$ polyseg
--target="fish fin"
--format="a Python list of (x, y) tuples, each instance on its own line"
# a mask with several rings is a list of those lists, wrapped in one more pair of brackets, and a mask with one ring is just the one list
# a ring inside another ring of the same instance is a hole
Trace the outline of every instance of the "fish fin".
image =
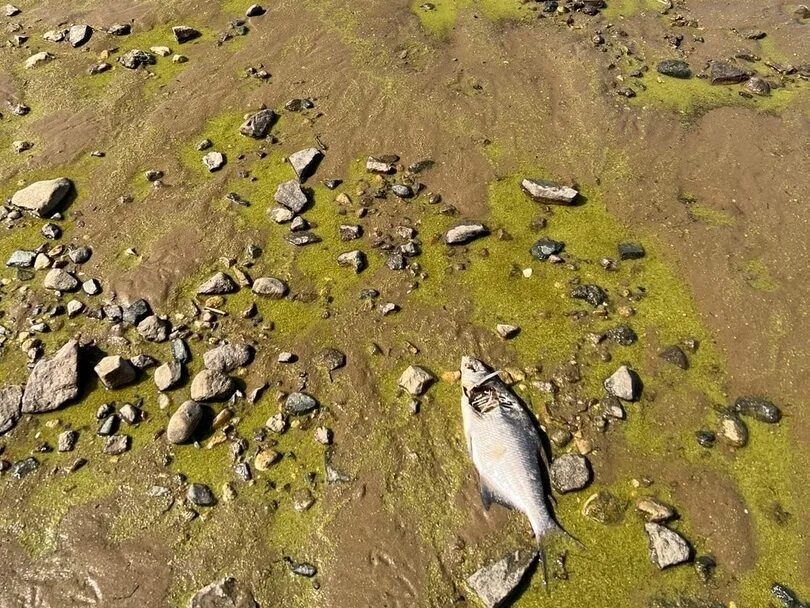
[(490, 489), (482, 478), (480, 481), (479, 487), (481, 500), (485, 511), (489, 511), (490, 508), (493, 502), (497, 502), (496, 497)]

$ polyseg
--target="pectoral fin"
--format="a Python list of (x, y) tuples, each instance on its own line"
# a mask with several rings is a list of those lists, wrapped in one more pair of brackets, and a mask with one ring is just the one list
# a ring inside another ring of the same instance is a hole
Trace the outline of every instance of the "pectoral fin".
[(495, 494), (487, 485), (484, 479), (480, 477), (479, 484), (480, 495), (482, 502), (485, 511), (488, 511), (493, 502), (498, 502), (497, 498)]

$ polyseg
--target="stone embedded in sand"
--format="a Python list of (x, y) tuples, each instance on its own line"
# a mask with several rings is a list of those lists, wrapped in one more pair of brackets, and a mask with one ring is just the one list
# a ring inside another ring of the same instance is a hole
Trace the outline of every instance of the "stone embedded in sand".
[(481, 223), (475, 222), (465, 222), (450, 229), (445, 233), (444, 240), (449, 245), (465, 244), (473, 240), (489, 234), (488, 228)]
[(393, 165), (387, 162), (377, 159), (373, 157), (368, 157), (366, 164), (366, 169), (368, 172), (377, 173), (387, 174), (392, 173), (394, 169)]
[(364, 253), (359, 250), (353, 250), (353, 251), (342, 253), (337, 258), (337, 262), (340, 266), (353, 268), (356, 273), (360, 273), (366, 266), (366, 258)]
[(643, 258), (645, 255), (645, 250), (641, 244), (625, 242), (618, 245), (618, 252), (621, 260), (631, 260)]
[(224, 373), (208, 369), (204, 369), (197, 374), (194, 378), (191, 385), (190, 393), (192, 400), (200, 402), (213, 401), (222, 401), (227, 399), (233, 394), (235, 387), (233, 380)]
[(645, 524), (645, 530), (649, 538), (650, 559), (658, 568), (663, 570), (668, 567), (686, 562), (690, 559), (691, 549), (686, 540), (676, 532), (657, 523), (650, 522)]
[(641, 381), (637, 373), (626, 366), (621, 366), (608, 378), (604, 382), (604, 387), (609, 394), (626, 401), (634, 401), (639, 398), (641, 390)]
[(126, 435), (112, 435), (107, 438), (102, 452), (109, 455), (121, 455), (130, 449), (130, 437)]
[(498, 608), (504, 605), (536, 560), (538, 555), (537, 551), (514, 551), (496, 562), (486, 565), (467, 578), (466, 584), (476, 595), (485, 608)]
[(238, 286), (230, 276), (223, 272), (217, 272), (197, 288), (197, 295), (221, 295), (233, 293), (239, 290)]
[(39, 413), (55, 410), (65, 403), (77, 397), (79, 393), (79, 349), (77, 340), (71, 340), (66, 343), (51, 357), (41, 359), (34, 367), (26, 384), (23, 396), (22, 409), (23, 413)]
[(92, 28), (88, 25), (84, 24), (78, 24), (69, 28), (67, 35), (67, 40), (74, 48), (82, 46), (89, 41), (92, 36), (93, 32)]
[(61, 176), (60, 178), (35, 182), (16, 192), (11, 199), (11, 204), (22, 209), (29, 211), (40, 217), (47, 217), (63, 202), (72, 188), (72, 181)]
[(504, 339), (511, 339), (517, 336), (520, 331), (520, 327), (518, 326), (507, 324), (496, 324), (496, 331), (499, 336)]
[(308, 148), (291, 154), (288, 159), (300, 181), (305, 181), (312, 173), (315, 167), (322, 156), (322, 152), (316, 148)]
[(654, 497), (647, 496), (637, 498), (635, 503), (635, 507), (645, 518), (649, 522), (660, 523), (673, 518), (676, 514), (675, 509)]
[(197, 592), (191, 599), (189, 603), (189, 608), (259, 608), (259, 604), (255, 601), (251, 591), (238, 583), (235, 578), (227, 577), (210, 584)]
[(742, 415), (751, 417), (760, 422), (771, 424), (778, 423), (781, 419), (781, 411), (773, 402), (765, 398), (749, 396), (736, 399), (733, 408), (735, 412)]
[(318, 403), (316, 399), (306, 393), (294, 392), (287, 396), (284, 403), (284, 408), (285, 412), (295, 415), (304, 415), (309, 413), (318, 408)]
[(578, 191), (571, 187), (544, 180), (526, 178), (521, 181), (521, 188), (532, 199), (539, 202), (567, 205), (573, 204), (578, 195)]
[(607, 295), (603, 289), (597, 285), (587, 284), (577, 286), (570, 292), (570, 297), (574, 299), (580, 299), (595, 307), (599, 306), (607, 302)]
[(287, 294), (288, 288), (284, 282), (274, 277), (260, 277), (253, 282), (252, 289), (253, 293), (273, 299), (281, 299)]
[(171, 328), (170, 323), (166, 320), (162, 319), (156, 315), (152, 315), (143, 319), (137, 326), (137, 332), (146, 340), (152, 342), (165, 342), (169, 336)]
[(25, 61), (24, 66), (26, 69), (30, 69), (48, 62), (55, 58), (53, 54), (44, 51), (35, 54), (31, 56)]
[(253, 138), (260, 139), (266, 137), (269, 131), (278, 116), (271, 110), (267, 109), (263, 109), (251, 115), (240, 127), (240, 133)]
[(20, 416), (22, 411), (22, 405), (23, 387), (15, 385), (0, 387), (0, 435), (13, 428)]
[(265, 14), (265, 9), (260, 5), (254, 4), (247, 9), (245, 13), (247, 17), (256, 17)]
[(253, 348), (249, 345), (242, 343), (230, 343), (221, 345), (204, 353), (204, 364), (207, 369), (225, 373), (229, 372), (239, 367), (243, 367), (249, 364), (253, 356)]
[(659, 62), (656, 68), (657, 72), (670, 77), (682, 79), (687, 79), (691, 77), (692, 73), (688, 64), (684, 61), (675, 59), (676, 60), (666, 60)]
[(59, 268), (54, 268), (48, 272), (43, 282), (43, 287), (51, 290), (63, 292), (72, 292), (77, 290), (80, 284), (77, 278), (66, 270)]
[(20, 14), (21, 10), (14, 5), (10, 4), (5, 4), (0, 11), (3, 15), (7, 17), (12, 17)]
[(710, 75), (711, 84), (716, 85), (734, 84), (742, 82), (749, 78), (749, 74), (745, 71), (727, 61), (716, 60), (711, 62)]
[(586, 457), (578, 454), (568, 453), (570, 454), (564, 454), (553, 460), (549, 469), (549, 476), (553, 487), (561, 493), (573, 492), (583, 489), (590, 483), (591, 477), (591, 472), (589, 463)]
[(203, 156), (202, 161), (204, 165), (208, 170), (210, 172), (215, 172), (221, 169), (226, 163), (226, 157), (221, 153), (216, 151), (212, 151)]
[(688, 369), (689, 365), (688, 359), (682, 349), (676, 345), (672, 345), (661, 350), (658, 354), (659, 358), (679, 368), (684, 370)]
[(131, 31), (131, 24), (127, 23), (117, 23), (110, 26), (107, 31), (110, 35), (117, 36), (122, 36), (129, 35)]
[(435, 377), (429, 372), (423, 368), (418, 366), (409, 366), (403, 373), (399, 379), (398, 384), (412, 396), (420, 396), (436, 381)]
[(180, 45), (200, 37), (201, 33), (197, 30), (188, 26), (173, 26), (172, 31), (176, 40)]
[(173, 360), (161, 365), (155, 370), (153, 379), (158, 390), (162, 392), (170, 389), (177, 385), (182, 378), (183, 372), (183, 367), (180, 362)]
[(104, 357), (95, 367), (94, 370), (103, 384), (108, 389), (116, 389), (127, 385), (133, 382), (136, 378), (137, 374), (136, 370), (129, 360), (123, 358), (117, 355)]
[(173, 444), (181, 444), (189, 441), (203, 417), (203, 410), (201, 406), (194, 401), (190, 400), (184, 402), (175, 412), (171, 417), (167, 426), (166, 437), (169, 442)]
[(133, 49), (118, 58), (118, 62), (124, 67), (133, 70), (145, 65), (152, 65), (156, 63), (155, 55), (151, 54), (139, 49)]
[(300, 185), (296, 180), (291, 180), (286, 182), (279, 184), (275, 193), (274, 198), (277, 202), (290, 210), (294, 213), (300, 213), (305, 207), (308, 201), (307, 197)]
[[(191, 483), (186, 494), (187, 499), (193, 504), (197, 506), (213, 506), (216, 504), (216, 500), (211, 489), (207, 485), (203, 484)], [(201, 607), (207, 604), (200, 604)]]

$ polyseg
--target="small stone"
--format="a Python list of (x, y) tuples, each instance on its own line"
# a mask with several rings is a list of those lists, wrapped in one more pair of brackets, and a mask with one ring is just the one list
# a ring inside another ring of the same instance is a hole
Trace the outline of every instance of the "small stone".
[(640, 512), (648, 522), (662, 523), (675, 517), (676, 513), (672, 507), (660, 501), (656, 498), (649, 496), (645, 496), (637, 499), (635, 503), (636, 510)]
[(631, 260), (640, 259), (645, 256), (645, 250), (640, 244), (634, 243), (620, 243), (618, 246), (618, 252), (620, 260)]
[(679, 60), (665, 60), (658, 63), (656, 69), (658, 73), (674, 78), (685, 79), (691, 78), (692, 74), (690, 67), (685, 61)]
[(314, 437), (316, 442), (323, 445), (327, 445), (331, 444), (332, 440), (332, 431), (328, 428), (324, 426), (319, 426), (315, 431)]
[(270, 210), (268, 214), (271, 220), (279, 224), (289, 223), (295, 216), (294, 212), (283, 206), (279, 205), (274, 207)]
[(129, 403), (125, 403), (119, 410), (119, 415), (123, 421), (130, 425), (135, 424), (140, 419), (141, 411), (136, 407)]
[(17, 154), (21, 154), (33, 148), (35, 143), (29, 141), (21, 140), (16, 141), (12, 142), (12, 148)]
[(265, 9), (261, 5), (255, 4), (249, 7), (246, 11), (246, 17), (255, 17), (260, 16), (265, 14)]
[(204, 165), (208, 170), (210, 172), (215, 172), (221, 169), (226, 163), (226, 157), (221, 153), (216, 151), (212, 151), (203, 156), (202, 161)]
[(56, 240), (61, 238), (62, 232), (61, 228), (57, 225), (53, 223), (46, 223), (41, 229), (41, 233), (46, 239), (51, 240)]
[(173, 360), (159, 366), (155, 371), (153, 378), (156, 386), (159, 391), (166, 391), (176, 386), (181, 381), (183, 374), (183, 368), (182, 364)]
[(315, 168), (322, 157), (322, 152), (316, 148), (308, 148), (294, 153), (289, 156), (287, 160), (290, 163), (298, 178), (301, 182), (305, 181), (313, 173)]
[(137, 373), (130, 361), (117, 355), (104, 357), (93, 369), (103, 384), (108, 389), (116, 389), (127, 385), (131, 383), (136, 379)]
[(128, 23), (117, 23), (109, 27), (107, 31), (110, 35), (117, 36), (125, 36), (131, 34), (131, 25)]
[(716, 435), (713, 431), (701, 430), (696, 433), (696, 437), (697, 441), (700, 446), (708, 449), (713, 447), (716, 441)]
[(536, 551), (514, 551), (496, 562), (486, 565), (467, 578), (466, 584), (475, 594), (485, 608), (497, 608), (504, 606), (536, 560), (538, 555)]
[(657, 523), (650, 522), (645, 524), (645, 530), (649, 538), (650, 557), (653, 564), (662, 569), (686, 562), (691, 558), (691, 548), (685, 539), (677, 533)]
[(793, 12), (794, 16), (800, 19), (810, 19), (810, 7), (803, 5), (799, 5)]
[(604, 385), (606, 390), (609, 394), (626, 401), (635, 401), (639, 398), (642, 388), (641, 380), (636, 372), (626, 366), (621, 366), (610, 377), (605, 380)]
[(765, 79), (757, 77), (752, 77), (745, 83), (744, 88), (751, 93), (760, 96), (766, 96), (770, 94), (771, 88), (770, 83)]
[(366, 266), (366, 258), (364, 253), (359, 250), (353, 250), (355, 251), (346, 252), (339, 255), (337, 259), (338, 265), (346, 267), (353, 268), (356, 273), (360, 273)]
[(400, 377), (398, 382), (399, 386), (406, 390), (411, 396), (419, 396), (425, 393), (430, 386), (436, 381), (435, 377), (428, 371), (421, 367), (412, 365), (407, 368)]
[(290, 180), (279, 185), (275, 193), (274, 198), (277, 202), (287, 208), (294, 213), (300, 213), (306, 207), (308, 200), (298, 181), (294, 180)]
[(200, 285), (197, 290), (197, 295), (223, 295), (233, 293), (238, 291), (239, 287), (230, 276), (223, 272), (217, 272)]
[(39, 467), (39, 463), (37, 459), (33, 457), (30, 457), (14, 463), (9, 470), (9, 475), (13, 478), (18, 480), (23, 478), (35, 471)]
[(68, 258), (75, 264), (82, 264), (86, 263), (90, 259), (92, 255), (92, 251), (89, 247), (85, 246), (78, 246), (72, 247), (68, 250)]
[(197, 30), (188, 26), (173, 26), (172, 31), (178, 44), (183, 44), (200, 37), (201, 33)]
[(303, 488), (296, 491), (292, 496), (293, 510), (300, 513), (308, 510), (315, 504), (315, 499), (310, 490), (306, 488)]
[(10, 4), (5, 4), (1, 10), (3, 15), (7, 17), (13, 17), (21, 13), (20, 9), (14, 5)]
[(67, 39), (71, 46), (75, 48), (79, 47), (87, 43), (92, 36), (93, 32), (92, 28), (88, 25), (84, 24), (78, 24), (80, 25), (75, 25), (69, 28), (67, 36)]
[[(184, 55), (180, 54), (174, 54), (172, 58), (172, 63), (176, 64), (180, 64), (188, 62), (188, 57)], [(218, 164), (218, 168), (225, 164), (224, 156), (218, 161), (212, 161)], [(213, 171), (216, 170), (209, 167), (209, 170)]]
[(84, 303), (78, 300), (70, 300), (67, 305), (67, 312), (69, 317), (72, 318), (76, 316), (82, 312), (85, 307)]
[(711, 62), (710, 73), (710, 80), (712, 85), (718, 85), (733, 84), (743, 82), (749, 78), (749, 74), (745, 71), (734, 65), (726, 61), (720, 61), (716, 60)]
[(280, 413), (277, 413), (269, 418), (265, 424), (266, 427), (272, 431), (280, 434), (284, 432), (287, 428), (287, 421), (284, 415)]
[(254, 466), (257, 471), (267, 471), (275, 464), (281, 460), (281, 454), (274, 450), (270, 449), (261, 449), (256, 455), (254, 459)]
[(259, 608), (259, 604), (255, 601), (252, 593), (249, 588), (240, 584), (233, 577), (226, 577), (210, 584), (198, 591), (190, 600), (188, 608)]
[(358, 239), (362, 237), (363, 231), (361, 226), (357, 225), (340, 225), (339, 228), (339, 233), (341, 241), (349, 241)]
[(11, 199), (11, 205), (29, 211), (39, 217), (47, 217), (59, 207), (73, 189), (73, 183), (67, 178), (62, 177), (54, 179), (35, 182), (24, 188), (15, 192)]
[(260, 277), (253, 282), (252, 289), (253, 293), (273, 299), (282, 299), (287, 293), (288, 289), (285, 283), (277, 278), (269, 277)]
[(188, 486), (186, 494), (188, 501), (197, 506), (209, 507), (216, 505), (216, 500), (210, 487), (204, 484), (193, 483)]
[(57, 441), (57, 451), (61, 453), (73, 451), (78, 439), (78, 433), (73, 430), (68, 430), (59, 434)]
[(82, 283), (82, 291), (89, 296), (94, 296), (100, 294), (102, 290), (101, 286), (98, 280), (94, 279), (90, 279)]
[(210, 350), (204, 354), (204, 364), (207, 369), (225, 373), (232, 371), (240, 367), (244, 367), (250, 363), (253, 357), (253, 348), (247, 344), (241, 343), (227, 343)]
[(414, 197), (414, 191), (410, 186), (402, 184), (396, 184), (392, 186), (392, 190), (393, 194), (401, 198), (406, 199)]
[(131, 362), (136, 369), (140, 370), (144, 370), (157, 364), (156, 360), (150, 356), (145, 354), (138, 354), (130, 359)]
[(566, 205), (572, 205), (579, 194), (577, 190), (571, 187), (544, 180), (526, 178), (521, 181), (521, 189), (533, 200), (539, 202)]
[(735, 412), (744, 416), (751, 417), (760, 422), (772, 424), (778, 423), (781, 419), (781, 410), (769, 400), (759, 397), (740, 397), (735, 402), (733, 408)]
[(295, 392), (287, 396), (284, 403), (284, 411), (293, 415), (304, 415), (309, 413), (318, 408), (318, 402), (311, 396), (305, 393)]
[(170, 48), (166, 46), (154, 46), (150, 47), (150, 51), (156, 55), (163, 57), (168, 57), (172, 52)]
[(506, 324), (497, 324), (496, 327), (496, 331), (501, 338), (506, 339), (511, 339), (517, 336), (520, 331), (520, 327), (518, 326)]
[(576, 491), (583, 489), (590, 483), (591, 477), (591, 472), (589, 463), (586, 457), (578, 454), (569, 453), (561, 456), (553, 460), (549, 470), (549, 475), (551, 483), (555, 489), (561, 493)]
[(35, 251), (15, 250), (6, 262), (6, 267), (17, 268), (29, 268), (33, 267), (37, 254)]
[(190, 400), (184, 402), (169, 419), (166, 434), (167, 441), (173, 444), (182, 444), (188, 442), (193, 435), (203, 417), (203, 409), (197, 402)]
[(627, 325), (623, 324), (609, 330), (605, 334), (605, 338), (617, 344), (624, 346), (629, 346), (635, 343), (638, 339), (638, 337), (634, 330)]
[(729, 446), (737, 448), (742, 448), (748, 443), (748, 429), (744, 422), (734, 413), (728, 412), (721, 415), (720, 420), (720, 430), (719, 435)]
[(539, 261), (543, 261), (547, 260), (552, 256), (556, 255), (563, 251), (565, 243), (544, 237), (535, 242), (530, 251), (532, 257)]
[(298, 233), (293, 233), (285, 236), (285, 240), (292, 245), (300, 247), (320, 242), (321, 240), (318, 236), (310, 232), (302, 232)]
[[(715, 559), (709, 555), (701, 556), (695, 559), (694, 567), (702, 583), (707, 583), (710, 579), (717, 565)], [(798, 606), (792, 606), (789, 605), (785, 608), (798, 608)]]
[(204, 369), (195, 376), (192, 382), (190, 392), (192, 400), (200, 402), (213, 401), (223, 401), (229, 398), (236, 388), (232, 379), (223, 373), (216, 371)]
[(444, 241), (449, 245), (455, 245), (464, 244), (481, 237), (488, 235), (490, 230), (484, 225), (477, 222), (466, 222), (449, 229), (444, 236)]
[(14, 385), (0, 387), (0, 435), (1, 435), (14, 427), (19, 419), (22, 411), (22, 404), (23, 390), (21, 386)]
[(130, 444), (130, 437), (126, 435), (112, 435), (107, 438), (103, 450), (103, 452), (108, 455), (120, 455), (129, 450)]
[(373, 157), (368, 157), (366, 164), (366, 171), (373, 173), (377, 173), (388, 174), (393, 172), (394, 168), (391, 163), (384, 162)]
[(50, 53), (42, 51), (31, 56), (25, 61), (24, 65), (25, 69), (31, 69), (38, 66), (49, 62), (54, 59), (54, 56)]
[(266, 137), (275, 121), (277, 116), (272, 110), (264, 109), (251, 115), (240, 127), (240, 133), (244, 135), (257, 139), (262, 139)]
[(137, 326), (137, 331), (141, 337), (150, 342), (164, 342), (168, 339), (171, 328), (169, 322), (155, 315), (151, 315), (142, 320)]
[(661, 359), (681, 369), (686, 370), (689, 366), (689, 362), (683, 350), (678, 345), (674, 345), (665, 348), (657, 354)]
[(571, 290), (570, 298), (583, 300), (591, 305), (595, 307), (605, 304), (607, 301), (607, 295), (602, 288), (596, 285), (580, 285)]
[(156, 62), (155, 56), (150, 53), (137, 49), (133, 49), (118, 58), (118, 62), (125, 68), (134, 70), (145, 65), (154, 65)]
[(132, 325), (137, 325), (151, 314), (151, 309), (148, 303), (142, 299), (138, 299), (122, 307), (122, 317), (123, 321)]

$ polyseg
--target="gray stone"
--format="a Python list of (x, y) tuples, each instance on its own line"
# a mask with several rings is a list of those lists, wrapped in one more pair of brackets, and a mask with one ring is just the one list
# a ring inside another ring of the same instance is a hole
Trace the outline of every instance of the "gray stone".
[(540, 202), (567, 205), (573, 204), (578, 195), (578, 191), (571, 187), (544, 180), (526, 178), (521, 181), (521, 187), (526, 194), (534, 200)]
[(287, 396), (284, 403), (284, 408), (287, 413), (295, 415), (303, 415), (311, 412), (318, 408), (318, 402), (311, 396), (307, 394), (298, 392), (294, 392)]
[(89, 25), (83, 24), (78, 24), (69, 28), (67, 35), (67, 39), (71, 46), (75, 48), (83, 45), (89, 41), (93, 34), (93, 30)]
[(645, 530), (649, 538), (649, 548), (651, 561), (660, 569), (664, 569), (668, 567), (686, 562), (690, 559), (691, 549), (686, 540), (676, 532), (657, 523), (651, 522), (645, 524)]
[(92, 251), (89, 247), (85, 246), (78, 246), (76, 247), (71, 247), (68, 251), (68, 256), (71, 261), (76, 264), (81, 264), (85, 263), (90, 259), (92, 255)]
[(344, 353), (333, 348), (326, 348), (319, 352), (316, 357), (316, 362), (320, 367), (324, 367), (329, 372), (339, 369), (345, 366), (346, 362), (346, 356)]
[(250, 116), (240, 127), (240, 133), (253, 138), (260, 139), (266, 137), (277, 117), (274, 111), (267, 109), (263, 109)]
[(367, 172), (388, 174), (393, 172), (394, 168), (392, 164), (377, 159), (373, 157), (368, 157), (366, 164), (366, 168)]
[(252, 289), (253, 293), (273, 299), (281, 299), (287, 294), (288, 288), (284, 282), (276, 278), (270, 277), (260, 277), (253, 282)]
[(61, 268), (53, 268), (47, 274), (43, 282), (43, 287), (51, 290), (63, 292), (73, 292), (77, 290), (80, 284), (77, 278), (67, 271)]
[(412, 396), (421, 396), (435, 381), (435, 377), (429, 372), (423, 368), (418, 366), (409, 366), (403, 373), (399, 379), (398, 384)]
[(217, 272), (201, 284), (197, 290), (197, 295), (221, 295), (233, 293), (239, 290), (239, 288), (235, 281), (227, 274), (223, 272)]
[(13, 464), (9, 470), (10, 476), (19, 480), (34, 472), (39, 466), (39, 461), (33, 457), (29, 457)]
[(674, 345), (665, 348), (658, 353), (658, 356), (663, 360), (681, 369), (686, 370), (689, 366), (689, 362), (683, 350), (678, 345)]
[(61, 177), (55, 179), (36, 182), (16, 192), (12, 197), (11, 201), (12, 205), (31, 212), (40, 217), (47, 217), (63, 202), (72, 189), (73, 185), (69, 179)]
[(304, 181), (311, 175), (315, 167), (322, 156), (321, 151), (316, 148), (308, 148), (291, 154), (288, 158), (289, 163), (291, 164), (299, 180)]
[(42, 64), (47, 63), (54, 59), (54, 55), (48, 52), (42, 51), (44, 52), (39, 52), (31, 56), (25, 61), (24, 66), (27, 69), (31, 69)]
[(153, 342), (164, 342), (168, 339), (170, 331), (170, 326), (169, 322), (155, 315), (151, 315), (142, 320), (137, 326), (137, 331), (145, 340)]
[(656, 68), (657, 72), (664, 75), (675, 78), (686, 79), (690, 78), (692, 74), (691, 70), (688, 64), (684, 61), (675, 59), (677, 60), (666, 60), (659, 62)]
[(300, 247), (320, 242), (321, 240), (318, 236), (310, 232), (302, 232), (298, 233), (293, 233), (285, 236), (285, 240), (291, 244)]
[(191, 361), (191, 353), (188, 346), (182, 338), (176, 338), (171, 341), (170, 349), (171, 348), (172, 358), (180, 363), (185, 364)]
[(137, 374), (136, 370), (129, 360), (123, 358), (117, 355), (113, 355), (105, 357), (95, 366), (94, 370), (103, 384), (108, 389), (116, 389), (132, 383), (136, 378)]
[(212, 401), (223, 401), (229, 398), (235, 390), (235, 386), (233, 380), (222, 372), (206, 369), (204, 369), (195, 376), (192, 382), (190, 392), (192, 400), (201, 402)]
[(342, 241), (348, 241), (355, 240), (361, 238), (363, 233), (362, 226), (358, 225), (340, 225), (339, 228), (339, 234)]
[(32, 268), (36, 259), (37, 253), (33, 251), (19, 250), (15, 250), (6, 262), (6, 267), (19, 268)]
[(736, 84), (744, 81), (749, 78), (749, 74), (740, 68), (726, 61), (715, 60), (711, 62), (710, 73), (710, 78), (711, 84), (716, 85)]
[(544, 261), (562, 252), (565, 246), (563, 242), (544, 237), (535, 242), (530, 251), (532, 257), (539, 261)]
[(181, 25), (172, 27), (172, 31), (178, 44), (183, 44), (200, 37), (201, 33), (197, 30), (188, 26)]
[(518, 335), (520, 331), (520, 327), (518, 326), (507, 324), (497, 324), (496, 327), (496, 331), (501, 338), (506, 339), (511, 339)]
[(78, 433), (74, 430), (68, 430), (59, 434), (57, 438), (57, 451), (62, 453), (71, 451), (74, 449), (78, 439)]
[(26, 413), (38, 413), (51, 411), (76, 398), (79, 393), (79, 349), (77, 340), (71, 340), (66, 343), (53, 355), (49, 358), (43, 358), (34, 366), (24, 390), (22, 405), (22, 411)]
[(248, 365), (252, 359), (253, 355), (253, 348), (249, 345), (242, 343), (230, 343), (221, 345), (211, 350), (207, 351), (204, 355), (204, 364), (207, 369), (225, 373), (229, 372), (237, 368)]
[(281, 205), (279, 205), (272, 208), (269, 212), (269, 216), (275, 223), (282, 224), (290, 222), (296, 215), (289, 209)]
[[(254, 599), (252, 592), (238, 583), (235, 578), (227, 577), (210, 584), (199, 591), (190, 599), (189, 608), (259, 608), (259, 604)], [(254, 7), (248, 8), (248, 16), (254, 16), (263, 12), (250, 14)]]
[(584, 456), (577, 454), (570, 453), (564, 454), (553, 460), (549, 470), (549, 476), (553, 487), (561, 493), (565, 493), (584, 489), (590, 483), (591, 477), (591, 472), (588, 460)]
[(119, 414), (122, 420), (123, 420), (130, 425), (135, 424), (139, 420), (141, 415), (141, 411), (136, 407), (132, 404), (126, 402), (119, 410)]
[(535, 551), (514, 551), (496, 562), (486, 565), (467, 578), (466, 583), (486, 608), (497, 608), (504, 606), (537, 558), (539, 554)]
[(89, 279), (82, 284), (82, 288), (83, 292), (89, 296), (94, 296), (100, 294), (102, 290), (101, 285), (97, 279)]
[(186, 494), (187, 499), (193, 504), (197, 506), (213, 506), (216, 504), (216, 500), (211, 489), (207, 485), (203, 484), (191, 483)]
[(636, 372), (626, 366), (621, 366), (608, 378), (604, 382), (604, 387), (609, 394), (626, 401), (635, 401), (639, 398), (641, 390), (641, 382), (639, 377)]
[(481, 237), (489, 234), (488, 228), (483, 224), (476, 222), (465, 222), (450, 229), (445, 233), (444, 238), (445, 242), (450, 245), (464, 244)]
[(124, 306), (122, 310), (122, 317), (123, 321), (132, 325), (136, 325), (151, 314), (151, 309), (147, 301), (143, 299), (138, 299)]
[(406, 199), (414, 197), (414, 192), (413, 188), (408, 185), (402, 184), (394, 184), (392, 187), (393, 194), (401, 198)]
[(183, 403), (175, 412), (171, 417), (168, 424), (166, 434), (167, 441), (173, 444), (183, 444), (190, 440), (198, 426), (203, 416), (203, 410), (201, 406), (194, 401), (190, 400)]
[(152, 65), (156, 63), (155, 56), (152, 54), (139, 49), (132, 49), (117, 59), (122, 66), (133, 70), (145, 65)]
[(294, 180), (290, 180), (279, 185), (275, 193), (274, 198), (278, 203), (289, 209), (294, 213), (299, 213), (304, 209), (307, 204), (308, 200), (298, 181)]
[(342, 253), (337, 257), (337, 261), (340, 266), (353, 268), (356, 273), (359, 273), (367, 266), (365, 254), (359, 250), (353, 250), (353, 251)]
[(226, 163), (226, 157), (221, 153), (216, 151), (212, 151), (203, 156), (202, 161), (206, 168), (211, 172), (215, 172), (221, 169)]
[(130, 449), (130, 437), (126, 435), (111, 435), (106, 440), (103, 450), (104, 453), (108, 455), (121, 455)]
[(155, 370), (153, 379), (158, 390), (165, 391), (175, 387), (181, 381), (183, 374), (183, 367), (181, 363), (175, 360), (172, 360), (161, 365)]
[(0, 387), (0, 434), (3, 434), (15, 426), (22, 412), (22, 405), (23, 387), (15, 385)]
[(4, 16), (8, 17), (12, 17), (20, 14), (21, 10), (14, 5), (10, 4), (6, 4), (0, 10)]

